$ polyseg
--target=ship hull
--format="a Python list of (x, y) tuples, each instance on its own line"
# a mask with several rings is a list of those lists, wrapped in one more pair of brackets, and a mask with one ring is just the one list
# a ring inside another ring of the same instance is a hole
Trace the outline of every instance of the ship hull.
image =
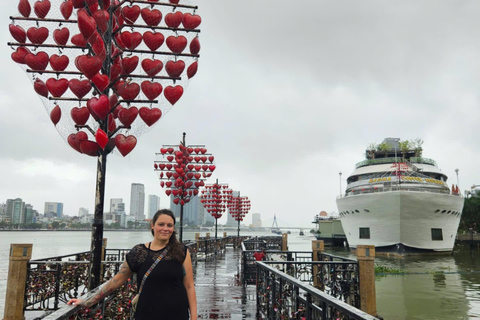
[[(464, 201), (463, 197), (447, 194), (396, 190), (396, 191), (352, 195), (337, 199), (338, 210), (341, 214), (340, 219), (351, 250), (355, 250), (357, 245), (374, 245), (377, 253), (405, 255), (412, 254), (449, 254), (453, 249)], [(362, 227), (362, 236), (359, 232)]]

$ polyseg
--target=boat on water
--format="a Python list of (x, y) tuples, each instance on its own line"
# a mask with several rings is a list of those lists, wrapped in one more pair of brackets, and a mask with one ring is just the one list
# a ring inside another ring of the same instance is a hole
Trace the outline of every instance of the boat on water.
[(447, 177), (438, 167), (434, 160), (422, 157), (421, 140), (411, 141), (401, 141), (397, 138), (386, 138), (379, 146), (371, 146), (366, 151), (366, 160), (357, 164), (353, 173), (348, 176), (345, 193), (337, 198), (337, 205), (342, 226), (351, 249), (355, 250), (357, 245), (374, 245), (377, 253), (389, 253), (401, 255), (436, 253), (450, 253), (453, 249), (463, 207), (464, 199), (457, 186), (453, 185), (451, 190), (447, 184)]
[(300, 230), (299, 234), (300, 236), (304, 236), (304, 234), (303, 230)]

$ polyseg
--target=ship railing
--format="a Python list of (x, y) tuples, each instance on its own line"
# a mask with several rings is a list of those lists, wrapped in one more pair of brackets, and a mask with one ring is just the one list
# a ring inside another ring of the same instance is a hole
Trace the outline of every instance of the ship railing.
[(431, 193), (446, 194), (450, 194), (450, 191), (446, 189), (420, 188), (415, 187), (393, 186), (387, 187), (378, 187), (375, 189), (369, 188), (362, 190), (358, 190), (350, 191), (343, 195), (338, 196), (337, 198), (341, 198), (354, 195), (367, 194), (377, 193), (381, 193), (397, 191), (418, 192)]
[(205, 260), (213, 257), (217, 255), (224, 254), (228, 240), (227, 238), (201, 238), (196, 240), (198, 247), (198, 259)]
[[(347, 261), (333, 262), (311, 262), (307, 263), (295, 262), (269, 262), (256, 262), (257, 272), (256, 282), (257, 290), (257, 319), (320, 319), (324, 320), (335, 319), (378, 319), (358, 309), (359, 305), (358, 284), (358, 266)], [(311, 271), (315, 265), (317, 270), (324, 270), (329, 273), (320, 272), (314, 276), (321, 280), (319, 288), (312, 286), (313, 278)], [(299, 276), (310, 279), (310, 281), (303, 281)], [(342, 278), (343, 282), (339, 282), (338, 278)], [(332, 282), (328, 279), (338, 279)]]
[[(390, 157), (388, 158), (370, 159), (364, 160), (356, 164), (356, 169), (366, 166), (370, 165), (385, 164), (401, 162), (405, 162), (405, 160), (402, 160), (402, 157)], [(413, 163), (422, 164), (426, 164), (431, 165), (437, 167), (437, 164), (435, 160), (427, 158), (419, 157), (411, 157), (408, 162)]]

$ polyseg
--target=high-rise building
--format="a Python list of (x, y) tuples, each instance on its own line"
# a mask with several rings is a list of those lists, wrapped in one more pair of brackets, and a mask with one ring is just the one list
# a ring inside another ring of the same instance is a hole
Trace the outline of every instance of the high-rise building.
[(262, 226), (261, 217), (260, 213), (253, 213), (252, 216), (252, 226), (255, 228), (261, 228)]
[[(226, 226), (237, 226), (238, 224), (238, 223), (232, 216), (229, 210), (226, 211), (228, 211), (228, 215), (227, 219)], [(233, 191), (232, 196), (235, 197), (239, 197), (240, 195), (240, 191)]]
[(122, 198), (113, 198), (111, 199), (110, 200), (110, 212), (113, 213), (121, 213), (125, 212), (125, 203), (124, 203)]
[[(183, 206), (183, 224), (192, 226), (193, 225), (198, 226), (202, 224), (204, 220), (199, 220), (202, 213), (202, 219), (203, 219), (203, 212), (204, 208), (200, 201), (198, 196), (190, 198), (190, 201)], [(181, 206), (173, 203), (173, 196), (170, 196), (170, 209), (174, 214), (178, 223), (179, 221)]]
[(130, 208), (130, 215), (134, 217), (136, 221), (145, 219), (144, 208), (145, 200), (145, 196), (144, 185), (142, 184), (136, 183), (132, 183), (131, 185)]
[(35, 210), (34, 210), (32, 205), (28, 204), (25, 204), (24, 209), (25, 214), (24, 215), (24, 223), (27, 224), (31, 224), (34, 220), (35, 214)]
[(45, 202), (44, 213), (45, 216), (48, 217), (57, 218), (61, 218), (63, 215), (63, 203), (53, 202)]
[(148, 219), (152, 219), (155, 214), (160, 208), (160, 197), (159, 197), (155, 195), (149, 195), (148, 198)]
[(24, 224), (25, 222), (25, 203), (19, 198), (15, 198), (17, 199), (8, 199), (6, 204), (7, 208), (6, 213), (6, 220), (8, 220), (13, 224)]

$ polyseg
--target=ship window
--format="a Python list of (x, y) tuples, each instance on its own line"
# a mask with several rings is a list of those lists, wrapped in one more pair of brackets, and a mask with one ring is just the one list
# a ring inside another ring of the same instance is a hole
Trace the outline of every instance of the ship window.
[(359, 213), (359, 210), (356, 209), (355, 212)]
[(371, 212), (367, 209), (364, 209), (365, 212)]
[(359, 238), (362, 239), (370, 239), (370, 229), (368, 228), (364, 228), (360, 227), (359, 230)]
[(442, 210), (441, 214), (442, 213), (445, 213), (446, 211), (447, 210)]
[(451, 210), (450, 210), (446, 213), (450, 214), (451, 212)]
[(435, 214), (436, 213), (440, 212), (440, 209), (436, 209), (438, 210), (435, 210)]
[(442, 229), (440, 228), (433, 228), (431, 229), (432, 239), (434, 241), (442, 241), (443, 239)]

